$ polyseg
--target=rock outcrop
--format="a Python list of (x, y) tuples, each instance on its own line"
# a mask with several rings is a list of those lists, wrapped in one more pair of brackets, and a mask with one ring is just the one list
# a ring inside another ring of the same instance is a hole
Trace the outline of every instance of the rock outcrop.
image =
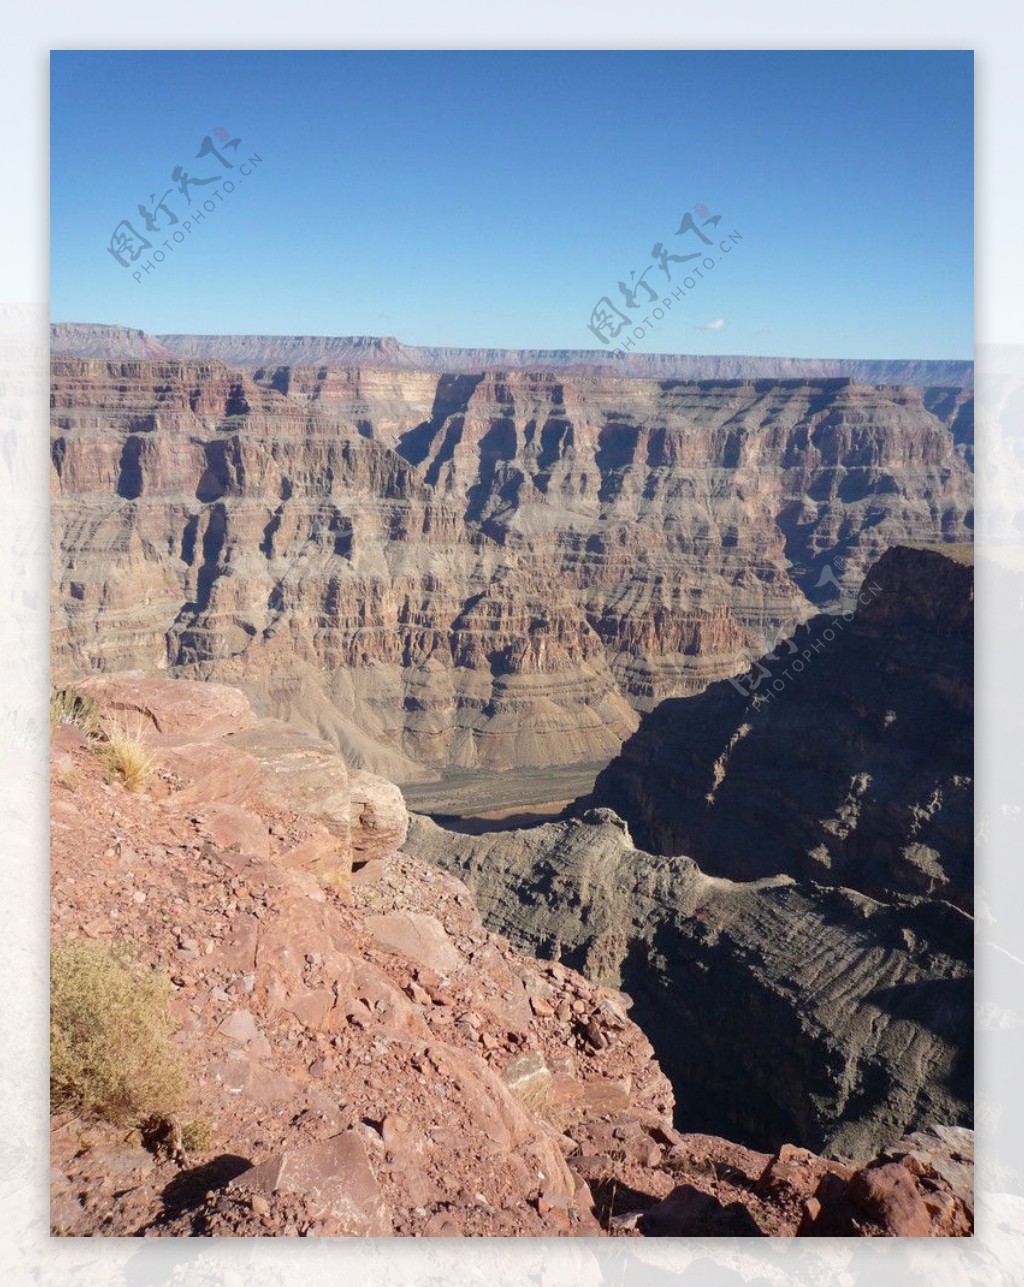
[(844, 604), (868, 566), (891, 543), (966, 540), (970, 531), (969, 396), (828, 380), (682, 382), (510, 372), (467, 375), (324, 367), (230, 369), (214, 359), (109, 361), (60, 357), (53, 361), (54, 664), (64, 674), (136, 668), (243, 683), (265, 713), (281, 716), (342, 748), (349, 762), (403, 782), (428, 774), (604, 762), (636, 726), (636, 713), (735, 673), (821, 604)]
[(639, 846), (661, 853), (686, 853), (711, 874), (746, 880), (786, 873), (804, 881), (847, 886), (884, 900), (895, 892), (933, 896), (970, 911), (973, 906), (973, 564), (970, 547), (891, 548), (867, 574), (855, 613), (816, 616), (742, 678), (713, 685), (697, 698), (666, 702), (650, 713), (596, 782), (592, 802), (610, 807), (626, 820)]
[[(53, 757), (53, 939), (128, 940), (142, 959), (169, 971), (192, 1079), (190, 1109), (213, 1137), (197, 1157), (160, 1160), (101, 1124), (67, 1122), (54, 1137), (54, 1217), (58, 1233), (237, 1233), (570, 1235), (599, 1233), (587, 1187), (565, 1163), (573, 1146), (563, 1131), (601, 1115), (670, 1126), (671, 1088), (651, 1056), (651, 1047), (614, 997), (569, 972), (524, 958), (484, 929), (465, 886), (400, 850), (405, 824), (393, 830), (394, 801), (375, 814), (372, 792), (350, 793), (344, 763), (328, 746), (255, 714), (235, 690), (184, 681), (100, 679), (84, 686), (105, 721), (138, 731), (155, 759), (153, 777), (138, 794), (106, 779), (92, 744), (73, 726), (56, 729)], [(616, 1040), (566, 1047), (555, 1025), (563, 1003), (596, 1025), (611, 1006)], [(523, 1086), (523, 1062), (532, 1060), (544, 1094)], [(333, 844), (333, 863), (326, 869), (310, 856)], [(360, 838), (373, 836), (372, 856), (360, 861)]]

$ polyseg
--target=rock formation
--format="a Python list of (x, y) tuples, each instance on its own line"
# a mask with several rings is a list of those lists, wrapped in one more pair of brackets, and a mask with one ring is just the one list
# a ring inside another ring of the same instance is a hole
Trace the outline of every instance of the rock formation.
[(893, 542), (964, 540), (970, 530), (969, 399), (963, 392), (858, 386), (847, 380), (688, 382), (510, 372), (443, 376), (377, 367), (231, 369), (212, 359), (113, 361), (59, 357), (53, 363), (54, 665), (66, 674), (134, 668), (242, 682), (262, 708), (342, 747), (348, 760), (406, 782), (430, 774), (606, 761), (636, 725), (636, 712), (733, 674), (822, 603), (844, 604), (870, 562)]
[(84, 323), (59, 323), (51, 326), (51, 350), (53, 354), (110, 358), (215, 358), (237, 367), (326, 367), (471, 374), (491, 369), (615, 375), (652, 379), (774, 379), (847, 378), (870, 384), (897, 384), (964, 389), (973, 386), (973, 362), (965, 361), (806, 359), (738, 356), (627, 353), (614, 359), (608, 350), (544, 350), (476, 349), (407, 345), (392, 337), (350, 337), (234, 335), (150, 335), (133, 328)]
[(623, 989), (635, 999), (634, 1015), (675, 1088), (679, 1129), (724, 1135), (767, 1150), (787, 1142), (864, 1157), (893, 1142), (905, 1131), (933, 1123), (968, 1124), (971, 1119), (972, 918), (948, 905), (919, 897), (880, 902), (852, 890), (797, 883), (789, 876), (743, 883), (707, 875), (689, 858), (656, 856), (634, 848), (625, 824), (608, 809), (592, 809), (579, 818), (524, 829), (471, 836), (446, 832), (426, 818), (413, 816), (409, 847), (465, 880), (488, 923), (521, 950), (560, 960), (601, 984)]
[(470, 836), (446, 833), (424, 818), (413, 821), (416, 850), (466, 879), (487, 919), (522, 948), (555, 957), (635, 997), (637, 1017), (676, 1088), (678, 1123), (772, 1149), (784, 1141), (864, 1155), (930, 1123), (968, 1124), (971, 1113), (973, 570), (970, 549), (890, 549), (868, 573), (856, 612), (815, 618), (747, 676), (656, 707), (568, 819), (526, 830)]
[(639, 729), (597, 779), (592, 802), (612, 808), (626, 820), (639, 845), (660, 853), (686, 853), (710, 873), (744, 880), (787, 873), (799, 879), (851, 887), (881, 899), (897, 892), (932, 895), (970, 911), (973, 906), (973, 564), (970, 547), (900, 548), (890, 549), (867, 574), (855, 613), (815, 616), (742, 679), (713, 685), (698, 698), (666, 702), (644, 717)]
[(536, 573), (476, 531), (396, 453), (306, 406), (215, 364), (67, 362), (54, 368), (54, 665), (62, 673), (139, 668), (242, 680), (264, 707), (345, 748), (350, 762), (371, 764), (401, 781), (424, 775), (424, 767), (595, 761), (609, 757), (637, 720), (611, 675), (603, 644), (571, 597), (557, 595)]
[[(585, 1185), (565, 1165), (568, 1142), (557, 1128), (610, 1112), (668, 1126), (672, 1093), (645, 1040), (612, 996), (564, 970), (527, 960), (485, 930), (464, 886), (402, 851), (406, 822), (386, 783), (348, 784), (345, 765), (329, 746), (255, 714), (237, 690), (185, 681), (101, 679), (82, 687), (103, 711), (104, 723), (140, 732), (157, 763), (152, 780), (136, 795), (105, 779), (94, 749), (75, 727), (57, 728), (53, 759), (53, 939), (129, 940), (144, 960), (170, 971), (192, 1076), (191, 1109), (217, 1141), (201, 1159), (158, 1162), (101, 1125), (78, 1124), (55, 1136), (54, 1220), (59, 1232), (123, 1234), (225, 1231), (226, 1211), (204, 1216), (197, 1210), (211, 1188), (236, 1215), (235, 1232), (286, 1232), (290, 1222), (311, 1234), (546, 1234), (599, 1233)], [(609, 1005), (617, 1023), (615, 1043), (566, 1049), (554, 1024), (564, 996), (590, 1021)], [(523, 1085), (531, 1061), (538, 1086)]]
[[(467, 886), (421, 859), (394, 789), (366, 775), (352, 775), (329, 745), (256, 715), (240, 692), (215, 684), (119, 677), (90, 680), (83, 688), (99, 705), (103, 727), (126, 726), (144, 739), (155, 769), (138, 793), (104, 777), (96, 743), (76, 727), (58, 724), (51, 743), (53, 940), (130, 941), (140, 961), (168, 971), (189, 1075), (188, 1133), (183, 1120), (146, 1123), (139, 1135), (60, 1111), (51, 1131), (52, 1229), (56, 1234), (124, 1236), (380, 1236), (965, 1235), (973, 1228), (971, 1133), (941, 1130), (904, 1139), (865, 1165), (786, 1146), (770, 1156), (716, 1137), (680, 1133), (671, 1123), (672, 1091), (643, 1033), (629, 1017), (630, 999), (558, 963), (533, 960), (484, 927)], [(692, 870), (692, 886), (724, 887)]]

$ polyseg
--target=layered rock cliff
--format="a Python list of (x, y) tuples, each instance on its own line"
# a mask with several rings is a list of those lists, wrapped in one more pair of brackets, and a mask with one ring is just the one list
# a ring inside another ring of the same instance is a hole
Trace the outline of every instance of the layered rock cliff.
[(576, 604), (479, 532), (396, 452), (216, 363), (105, 363), (70, 360), (56, 365), (53, 398), (54, 665), (62, 673), (136, 668), (242, 679), (264, 707), (344, 746), (353, 763), (371, 763), (401, 781), (447, 765), (500, 767), (608, 758), (636, 719), (613, 679), (602, 643)]
[(470, 836), (445, 831), (427, 819), (413, 815), (409, 844), (416, 852), (459, 876), (469, 886), (488, 924), (522, 949), (560, 960), (605, 985), (623, 988), (635, 999), (634, 1016), (651, 1041), (676, 1093), (676, 1125), (683, 1130), (717, 1133), (766, 1150), (787, 1142), (864, 1157), (897, 1140), (905, 1130), (936, 1123), (971, 1124), (972, 918), (950, 906), (926, 899), (876, 900), (848, 889), (798, 883), (788, 876), (742, 883), (707, 875), (688, 857), (659, 857), (635, 848), (625, 824), (608, 809), (591, 809), (578, 818), (521, 830)]
[(520, 946), (561, 960), (636, 997), (636, 1012), (676, 1090), (678, 1124), (773, 1148), (786, 1138), (810, 1147), (870, 1152), (907, 1130), (938, 1121), (966, 1125), (971, 1121), (973, 570), (970, 548), (893, 548), (868, 572), (855, 613), (815, 617), (748, 674), (654, 709), (566, 820), (524, 830), (455, 836), (425, 819), (413, 820), (416, 850), (467, 880), (487, 919)]
[(639, 844), (658, 853), (688, 853), (709, 873), (741, 879), (788, 874), (803, 880), (851, 887), (883, 899), (893, 892), (934, 895), (969, 911), (973, 905), (973, 563), (970, 547), (902, 548), (890, 549), (867, 574), (854, 613), (817, 615), (740, 680), (713, 685), (700, 697), (664, 703), (648, 715), (596, 782), (592, 801), (611, 807), (627, 821)]
[(213, 361), (109, 361), (57, 357), (53, 364), (54, 663), (69, 673), (130, 667), (227, 678), (244, 684), (264, 707), (332, 740), (351, 758), (404, 782), (440, 770), (497, 769), (606, 760), (636, 725), (636, 712), (733, 674), (822, 602), (845, 602), (869, 562), (894, 541), (964, 540), (970, 530), (969, 399), (832, 381), (689, 383), (512, 373), (463, 376), (367, 369), (260, 368), (248, 374)]

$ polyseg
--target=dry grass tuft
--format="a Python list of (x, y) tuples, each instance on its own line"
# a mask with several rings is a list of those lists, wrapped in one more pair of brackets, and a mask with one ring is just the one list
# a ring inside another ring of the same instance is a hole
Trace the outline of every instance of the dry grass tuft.
[(95, 1116), (120, 1125), (136, 1125), (151, 1117), (173, 1118), (183, 1103), (186, 1082), (183, 1055), (172, 1039), (175, 1027), (169, 1011), (171, 986), (166, 974), (135, 962), (126, 946), (75, 940), (51, 949), (50, 996), (50, 1109), (67, 1108), (84, 1116)]
[(59, 687), (51, 689), (50, 704), (50, 723), (51, 733), (58, 725), (72, 725), (78, 728), (89, 737), (97, 737), (100, 731), (100, 714), (96, 703), (90, 698), (81, 694), (73, 687)]
[(124, 728), (115, 727), (108, 734), (100, 753), (106, 772), (108, 780), (120, 779), (129, 791), (138, 791), (152, 774), (154, 767), (153, 757), (142, 739), (140, 731), (133, 733)]

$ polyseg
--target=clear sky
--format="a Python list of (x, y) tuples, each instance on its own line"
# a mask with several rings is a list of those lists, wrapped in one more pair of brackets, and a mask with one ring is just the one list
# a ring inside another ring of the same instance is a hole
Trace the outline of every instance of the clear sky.
[[(636, 350), (820, 357), (971, 358), (973, 338), (973, 93), (971, 52), (72, 52), (52, 55), (51, 315), (54, 321), (111, 321), (160, 332), (391, 335), (413, 344), (548, 348), (601, 348), (588, 326), (595, 303), (606, 295), (634, 322), (650, 313), (642, 287), (631, 312), (617, 284), (643, 272), (660, 297), (681, 285), (692, 264), (667, 260), (672, 285), (651, 252), (659, 242), (670, 255), (703, 252), (717, 261), (641, 340)], [(107, 248), (123, 218), (153, 246), (123, 268)], [(236, 186), (184, 184), (193, 211), (209, 200), (216, 208), (184, 233), (190, 205), (171, 173), (180, 165), (190, 180), (220, 175)], [(678, 227), (697, 205), (721, 216), (708, 247)], [(208, 135), (230, 167), (197, 153)], [(151, 257), (176, 231), (181, 237), (160, 264)], [(733, 230), (743, 235), (726, 255), (718, 245)], [(147, 232), (139, 203), (150, 209), (157, 231)]]

